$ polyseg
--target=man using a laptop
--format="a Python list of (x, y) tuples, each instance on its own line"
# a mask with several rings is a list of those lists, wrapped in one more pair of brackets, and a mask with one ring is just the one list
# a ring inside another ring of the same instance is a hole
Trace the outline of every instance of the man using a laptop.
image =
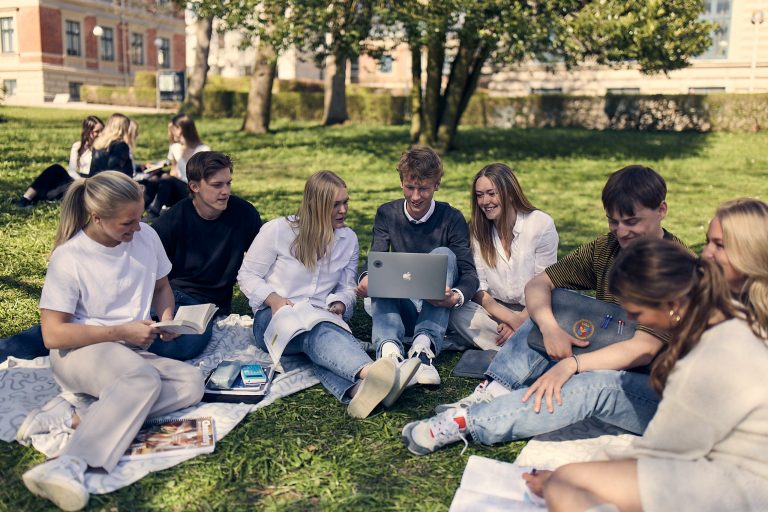
[[(411, 347), (407, 354), (408, 358), (418, 358), (422, 363), (412, 384), (440, 385), (440, 377), (432, 362), (441, 351), (451, 308), (459, 307), (476, 293), (479, 283), (469, 244), (468, 226), (462, 214), (447, 203), (434, 201), (433, 194), (438, 190), (443, 173), (441, 159), (431, 148), (417, 146), (403, 153), (397, 167), (404, 198), (383, 204), (378, 208), (373, 227), (373, 239), (370, 251), (444, 254), (448, 255), (448, 268), (444, 298), (437, 300), (418, 300), (371, 297), (372, 340), (376, 348), (377, 357), (392, 357), (401, 361), (405, 357), (404, 336), (414, 334)], [(358, 295), (368, 296), (367, 262), (358, 284)]]

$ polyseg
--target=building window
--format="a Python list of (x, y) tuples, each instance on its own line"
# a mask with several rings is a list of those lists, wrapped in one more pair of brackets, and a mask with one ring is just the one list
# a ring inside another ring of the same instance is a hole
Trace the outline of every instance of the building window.
[(704, 0), (704, 11), (700, 18), (704, 21), (716, 23), (718, 26), (711, 32), (712, 44), (708, 50), (698, 57), (700, 59), (727, 59), (730, 39), (730, 29), (732, 9), (731, 8), (731, 0)]
[(77, 82), (69, 82), (68, 86), (69, 90), (69, 96), (71, 101), (80, 101), (81, 97), (80, 98), (80, 93), (83, 83)]
[(606, 95), (636, 95), (640, 94), (640, 88), (630, 87), (622, 87), (620, 88), (607, 88)]
[(81, 56), (81, 42), (80, 23), (75, 21), (66, 20), (66, 49), (67, 55), (74, 56)]
[(0, 50), (4, 53), (10, 53), (14, 52), (14, 18), (10, 17), (2, 17), (0, 20)]
[(144, 36), (139, 33), (133, 33), (131, 40), (131, 63), (135, 65), (144, 65)]
[(559, 87), (553, 88), (547, 88), (542, 87), (538, 88), (531, 88), (531, 94), (536, 95), (555, 95), (563, 93), (563, 89)]
[(3, 92), (6, 97), (15, 96), (16, 92), (17, 85), (17, 81), (14, 79), (7, 79), (3, 81)]
[(170, 55), (170, 40), (167, 38), (160, 38), (160, 45), (158, 48), (158, 66), (164, 68), (171, 68)]
[(105, 27), (103, 29), (103, 34), (101, 38), (101, 60), (106, 61), (115, 61), (114, 29)]
[(712, 87), (689, 87), (689, 94), (710, 94), (725, 93), (727, 88), (714, 86)]
[(393, 60), (391, 56), (386, 55), (379, 58), (379, 72), (385, 74), (392, 73), (393, 67)]

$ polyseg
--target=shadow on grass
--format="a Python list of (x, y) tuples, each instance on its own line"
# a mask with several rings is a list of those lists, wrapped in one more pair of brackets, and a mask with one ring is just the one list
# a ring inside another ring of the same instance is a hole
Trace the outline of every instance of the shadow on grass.
[(29, 284), (10, 276), (0, 276), (0, 287), (15, 290), (30, 297), (39, 298), (43, 287)]

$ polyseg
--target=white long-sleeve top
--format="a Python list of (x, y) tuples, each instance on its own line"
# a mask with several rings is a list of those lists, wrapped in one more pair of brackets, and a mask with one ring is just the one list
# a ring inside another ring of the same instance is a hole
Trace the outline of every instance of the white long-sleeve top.
[(539, 210), (535, 210), (529, 213), (519, 213), (514, 226), (509, 258), (507, 258), (498, 232), (494, 229), (494, 245), (496, 252), (496, 267), (490, 267), (483, 258), (477, 241), (473, 239), (472, 244), (474, 260), (480, 283), (479, 290), (486, 291), (494, 298), (507, 303), (525, 305), (524, 289), (527, 282), (557, 260), (557, 253), (559, 238), (553, 219), (547, 214)]
[(90, 168), (92, 156), (91, 149), (89, 146), (78, 158), (78, 152), (82, 144), (78, 141), (73, 144), (71, 148), (69, 161), (67, 171), (70, 176), (71, 177), (76, 180), (82, 178), (82, 175), (86, 175), (90, 173)]
[(291, 247), (296, 235), (288, 217), (280, 217), (264, 224), (248, 250), (238, 274), (238, 282), (241, 290), (246, 296), (254, 312), (266, 307), (264, 302), (269, 294), (273, 292), (295, 303), (304, 300), (320, 307), (325, 307), (340, 300), (346, 307), (344, 319), (351, 318), (356, 298), (356, 278), (359, 253), (357, 236), (352, 229), (345, 227), (334, 230), (334, 242), (324, 258), (319, 261), (314, 271), (310, 272), (302, 263), (291, 254)]

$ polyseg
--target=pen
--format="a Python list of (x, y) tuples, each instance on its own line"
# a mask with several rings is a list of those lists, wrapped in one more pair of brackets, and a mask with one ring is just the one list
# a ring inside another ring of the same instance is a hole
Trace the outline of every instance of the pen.
[(529, 473), (532, 475), (536, 475), (537, 473), (537, 472), (536, 468), (532, 468), (531, 472)]

